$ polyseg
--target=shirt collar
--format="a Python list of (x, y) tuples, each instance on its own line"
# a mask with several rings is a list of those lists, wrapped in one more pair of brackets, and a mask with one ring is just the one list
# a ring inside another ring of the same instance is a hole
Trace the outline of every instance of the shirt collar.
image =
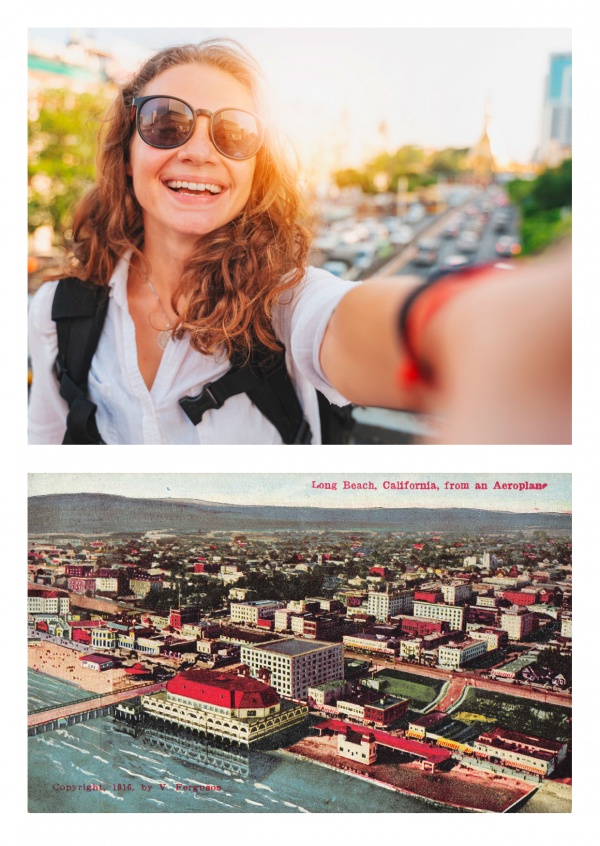
[(119, 260), (108, 283), (109, 291), (109, 296), (113, 298), (115, 303), (126, 310), (128, 309), (127, 292), (127, 285), (130, 261), (133, 252), (129, 249)]

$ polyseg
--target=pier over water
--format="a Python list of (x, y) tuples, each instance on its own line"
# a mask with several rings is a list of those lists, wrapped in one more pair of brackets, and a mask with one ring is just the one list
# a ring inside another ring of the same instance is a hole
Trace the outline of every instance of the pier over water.
[(124, 691), (104, 695), (90, 699), (64, 704), (48, 709), (39, 710), (28, 715), (28, 736), (33, 736), (41, 733), (88, 720), (111, 713), (115, 705), (145, 693), (154, 693), (165, 689), (166, 681), (156, 684), (144, 685)]

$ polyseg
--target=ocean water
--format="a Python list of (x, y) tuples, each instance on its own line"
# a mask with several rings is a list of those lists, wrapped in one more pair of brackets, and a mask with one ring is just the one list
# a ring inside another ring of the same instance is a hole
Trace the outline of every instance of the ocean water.
[[(35, 813), (199, 813), (429, 813), (449, 810), (423, 801), (374, 786), (353, 777), (293, 758), (279, 751), (244, 751), (186, 739), (154, 728), (141, 729), (135, 737), (130, 729), (109, 717), (105, 717), (28, 738), (29, 784), (29, 811)], [(47, 689), (50, 704), (83, 698), (84, 692), (75, 687), (30, 671), (32, 708), (37, 708)]]

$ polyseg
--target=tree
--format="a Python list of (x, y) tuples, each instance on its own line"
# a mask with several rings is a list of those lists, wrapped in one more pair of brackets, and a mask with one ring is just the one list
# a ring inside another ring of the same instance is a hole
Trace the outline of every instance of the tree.
[(64, 237), (71, 224), (73, 207), (93, 181), (96, 140), (96, 134), (107, 106), (110, 92), (106, 89), (97, 94), (87, 92), (76, 95), (67, 89), (48, 89), (40, 93), (37, 102), (38, 110), (28, 127), (28, 149), (29, 153), (28, 176), (28, 217), (30, 234), (41, 225), (51, 225), (59, 236)]
[(521, 215), (521, 237), (524, 255), (541, 251), (549, 244), (571, 231), (572, 177), (572, 162), (570, 159), (561, 163), (560, 167), (545, 170), (537, 179), (531, 181), (515, 180), (508, 186), (509, 195), (514, 205), (518, 207)]

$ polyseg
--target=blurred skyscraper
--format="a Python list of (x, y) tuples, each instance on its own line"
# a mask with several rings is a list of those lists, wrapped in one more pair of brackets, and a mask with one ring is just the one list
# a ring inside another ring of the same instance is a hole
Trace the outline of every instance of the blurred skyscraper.
[(539, 161), (552, 166), (571, 156), (572, 148), (572, 53), (559, 53), (550, 55), (550, 70), (546, 80), (543, 110), (541, 139), (538, 154)]

